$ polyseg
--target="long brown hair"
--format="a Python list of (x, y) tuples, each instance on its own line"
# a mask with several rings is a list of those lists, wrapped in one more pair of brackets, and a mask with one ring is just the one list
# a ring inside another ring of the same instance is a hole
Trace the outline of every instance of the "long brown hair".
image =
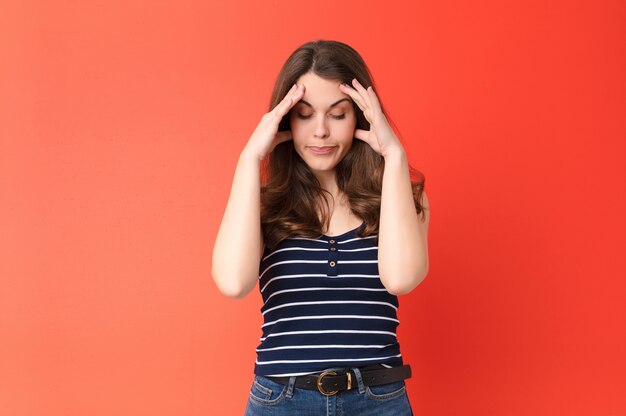
[[(292, 140), (279, 144), (262, 162), (261, 211), (261, 221), (264, 243), (271, 250), (285, 238), (296, 236), (314, 238), (322, 235), (322, 225), (330, 222), (330, 209), (325, 193), (332, 197), (328, 191), (324, 190), (318, 180), (294, 149)], [(376, 90), (370, 72), (361, 56), (350, 46), (337, 41), (327, 40), (316, 40), (302, 45), (290, 55), (278, 75), (273, 91), (269, 108), (273, 109), (284, 97), (292, 85), (304, 74), (310, 71), (325, 79), (341, 81), (349, 85), (355, 77), (364, 87), (371, 86)], [(359, 236), (364, 237), (378, 232), (384, 167), (384, 159), (366, 143), (355, 138), (349, 151), (336, 167), (336, 177), (338, 188), (346, 194), (353, 214), (367, 222), (365, 228), (359, 232)], [(410, 175), (419, 178), (411, 183), (417, 213), (423, 213), (423, 208), (420, 202), (425, 180), (424, 175), (409, 165)], [(369, 130), (370, 126), (363, 113), (352, 100), (356, 118), (356, 129)], [(278, 131), (291, 130), (288, 113), (280, 122)], [(322, 214), (322, 222), (318, 216), (319, 209)], [(325, 210), (322, 204), (322, 200), (327, 205)]]

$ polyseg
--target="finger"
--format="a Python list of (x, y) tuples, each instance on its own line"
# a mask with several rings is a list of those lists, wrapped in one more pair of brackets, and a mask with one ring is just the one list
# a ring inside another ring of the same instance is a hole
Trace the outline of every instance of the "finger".
[(284, 115), (294, 103), (298, 97), (298, 92), (299, 94), (304, 86), (295, 84), (295, 88), (293, 88), (288, 92), (280, 103), (281, 107), (281, 115)]
[(290, 99), (293, 93), (298, 87), (298, 86), (295, 82), (290, 89), (287, 92), (283, 98), (276, 107), (277, 107)]
[(375, 108), (380, 109), (381, 107), (380, 102), (372, 86), (369, 86), (367, 89), (368, 94), (372, 103), (374, 107)]
[(380, 146), (376, 137), (372, 135), (370, 131), (358, 129), (355, 129), (353, 137), (362, 141), (366, 143), (377, 153), (381, 156)]
[(297, 88), (297, 84), (294, 83), (290, 89), (287, 92), (283, 98), (271, 111), (274, 112), (278, 112), (280, 111), (280, 107), (285, 105), (285, 102), (287, 102), (291, 99), (291, 95), (293, 91)]
[(340, 84), (340, 90), (349, 95), (352, 99), (362, 111), (365, 111), (365, 104), (362, 98), (357, 91), (346, 84)]
[(289, 92), (284, 98), (279, 105), (276, 106), (277, 116), (281, 118), (303, 97), (305, 88), (304, 84), (300, 84), (294, 89)]
[(355, 129), (354, 136), (356, 138), (367, 142), (367, 140), (369, 136), (369, 131), (360, 129)]
[(364, 109), (363, 111), (364, 115), (368, 122), (372, 123), (375, 118), (374, 113), (375, 109), (373, 107), (367, 92), (360, 82), (355, 78), (352, 81), (356, 91), (361, 98), (362, 105)]
[(362, 111), (365, 111), (367, 107), (367, 103), (362, 95), (357, 90), (350, 86), (346, 84), (344, 84), (344, 90), (350, 94), (354, 101), (358, 104)]
[(292, 139), (292, 132), (289, 130), (285, 131), (282, 131), (278, 132), (275, 136), (275, 144), (279, 144), (283, 142), (288, 141)]
[(359, 82), (355, 77), (352, 82), (355, 88), (363, 97), (364, 101), (365, 101), (367, 106), (371, 108), (372, 106), (369, 95), (366, 90)]

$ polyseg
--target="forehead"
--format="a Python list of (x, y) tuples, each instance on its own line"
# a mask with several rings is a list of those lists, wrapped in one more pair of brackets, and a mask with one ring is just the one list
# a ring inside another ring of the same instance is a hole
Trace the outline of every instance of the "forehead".
[[(302, 83), (305, 87), (305, 92), (302, 99), (306, 101), (315, 107), (326, 108), (337, 101), (343, 98), (350, 98), (350, 96), (342, 92), (339, 88), (341, 81), (337, 80), (331, 80), (325, 79), (309, 71), (308, 73), (304, 74), (296, 81), (298, 84)], [(340, 104), (350, 104), (350, 101), (345, 101)]]

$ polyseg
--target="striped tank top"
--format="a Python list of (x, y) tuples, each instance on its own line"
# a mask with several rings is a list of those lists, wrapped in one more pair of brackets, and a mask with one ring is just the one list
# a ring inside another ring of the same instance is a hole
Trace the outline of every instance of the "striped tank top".
[(256, 350), (255, 374), (266, 376), (292, 376), (310, 374), (336, 367), (360, 367), (377, 363), (390, 368), (403, 364), (399, 344), (396, 337), (398, 298), (387, 291), (380, 280), (378, 268), (378, 248), (375, 242), (376, 234), (362, 238), (355, 234), (366, 226), (364, 221), (359, 227), (338, 236), (321, 235), (315, 239), (296, 237), (283, 240), (274, 251), (265, 250), (259, 267), (259, 287), (263, 301), (261, 309), (263, 319), (261, 343)]

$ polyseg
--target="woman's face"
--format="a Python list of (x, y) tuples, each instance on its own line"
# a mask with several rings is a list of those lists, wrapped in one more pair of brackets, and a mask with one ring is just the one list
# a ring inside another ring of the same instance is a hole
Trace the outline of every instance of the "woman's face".
[(356, 123), (356, 117), (350, 96), (340, 91), (339, 87), (340, 81), (335, 80), (331, 81), (322, 78), (312, 72), (308, 72), (300, 77), (296, 83), (305, 85), (305, 94), (290, 111), (291, 130), (295, 149), (315, 175), (333, 173), (336, 166), (348, 152), (352, 144)]

